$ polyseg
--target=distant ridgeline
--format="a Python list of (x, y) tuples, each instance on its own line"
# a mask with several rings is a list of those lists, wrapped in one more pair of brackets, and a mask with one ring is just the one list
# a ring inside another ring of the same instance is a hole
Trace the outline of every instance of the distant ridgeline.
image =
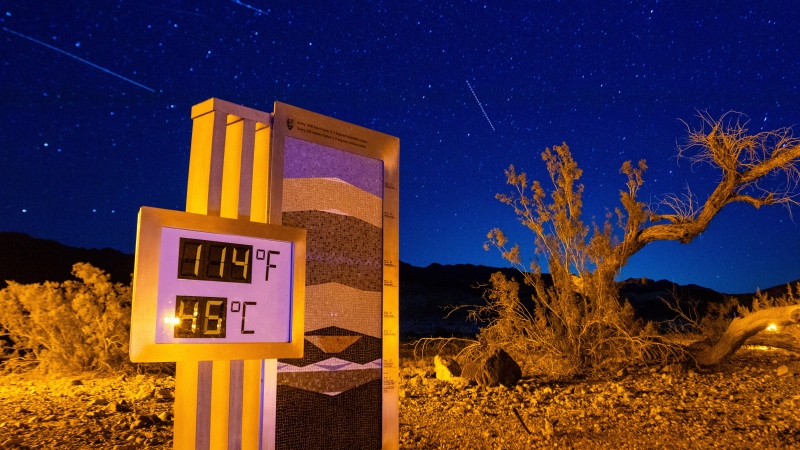
[(126, 254), (114, 249), (87, 249), (65, 246), (55, 241), (38, 239), (22, 233), (10, 232), (0, 232), (0, 289), (7, 287), (6, 281), (15, 281), (22, 284), (39, 283), (46, 281), (60, 282), (74, 278), (71, 274), (73, 263), (86, 262), (107, 272), (111, 277), (111, 281), (130, 284), (134, 265), (134, 255)]
[[(426, 267), (418, 267), (400, 262), (400, 302), (401, 336), (406, 337), (440, 335), (470, 335), (477, 331), (476, 325), (465, 322), (467, 310), (463, 309), (442, 321), (448, 312), (447, 306), (483, 304), (482, 297), (491, 274), (499, 270), (521, 282), (522, 277), (515, 269), (490, 267), (467, 264), (450, 265), (432, 264)], [(77, 262), (87, 262), (109, 273), (113, 281), (130, 285), (135, 256), (112, 249), (85, 249), (66, 246), (54, 241), (34, 238), (22, 233), (0, 232), (0, 289), (4, 288), (8, 279), (24, 284), (48, 281), (61, 282), (73, 278), (71, 274), (72, 265)], [(675, 315), (661, 299), (673, 301), (675, 294), (685, 301), (692, 300), (698, 302), (698, 311), (703, 312), (707, 304), (721, 301), (727, 295), (695, 285), (678, 285), (665, 280), (630, 279), (620, 283), (620, 296), (632, 304), (637, 316), (647, 320), (660, 321), (672, 319)], [(771, 295), (780, 296), (786, 292), (786, 284), (764, 290)], [(741, 304), (748, 305), (752, 300), (753, 294), (736, 295)], [(521, 286), (520, 299), (530, 298), (532, 290), (526, 286)], [(550, 275), (544, 274), (545, 283), (550, 283)]]

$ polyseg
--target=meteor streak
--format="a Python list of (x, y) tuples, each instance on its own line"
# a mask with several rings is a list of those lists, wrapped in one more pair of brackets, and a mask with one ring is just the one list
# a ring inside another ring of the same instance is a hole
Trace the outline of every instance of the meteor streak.
[(258, 12), (262, 14), (268, 14), (268, 12), (247, 4), (240, 2), (242, 1), (236, 0), (230, 0), (234, 3), (240, 5)]
[(58, 48), (21, 33), (16, 32), (5, 27), (1, 28), (7, 32), (41, 45), (53, 50), (61, 53), (100, 70), (151, 92), (155, 92), (154, 90), (123, 76), (91, 62)]
[(489, 124), (493, 131), (496, 131), (493, 125), (484, 109), (484, 108), (481, 103), (468, 80), (466, 80), (467, 83), (470, 90), (472, 94), (479, 106), (483, 114), (483, 115)]

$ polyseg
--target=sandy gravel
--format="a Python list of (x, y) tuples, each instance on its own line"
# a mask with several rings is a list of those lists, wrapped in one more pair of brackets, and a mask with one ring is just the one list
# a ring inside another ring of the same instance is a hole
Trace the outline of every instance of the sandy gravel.
[(800, 373), (800, 358), (776, 351), (741, 350), (730, 363), (716, 372), (685, 371), (677, 367), (659, 368), (642, 368), (607, 381), (571, 381), (556, 383), (542, 383), (529, 379), (512, 389), (471, 387), (458, 389), (434, 378), (430, 368), (410, 365), (402, 369), (401, 416), (401, 448), (498, 449), (573, 448), (578, 449), (693, 449), (716, 448), (741, 449), (771, 449), (800, 448), (800, 391), (796, 374)]
[[(437, 449), (525, 449), (548, 448), (603, 449), (697, 449), (708, 448), (759, 449), (800, 448), (800, 357), (782, 352), (749, 350), (738, 353), (732, 362), (716, 372), (681, 371), (676, 368), (640, 368), (610, 380), (575, 380), (549, 384), (528, 378), (513, 389), (456, 388), (434, 378), (430, 362), (405, 359), (402, 368), (400, 421), (401, 448)], [(86, 374), (44, 379), (13, 374), (0, 379), (0, 449), (110, 449), (171, 448), (174, 378), (167, 376), (116, 376)]]

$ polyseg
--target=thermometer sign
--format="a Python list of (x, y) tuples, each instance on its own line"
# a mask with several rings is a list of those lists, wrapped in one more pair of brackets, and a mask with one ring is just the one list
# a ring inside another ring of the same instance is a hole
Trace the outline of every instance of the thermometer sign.
[(158, 294), (158, 314), (165, 319), (157, 325), (156, 343), (205, 342), (289, 342), (291, 338), (292, 264), (293, 243), (253, 237), (228, 235), (169, 227), (164, 227), (161, 238), (161, 253), (163, 260), (160, 270)]
[[(262, 345), (259, 350), (249, 344), (269, 344), (276, 348), (296, 348), (298, 336), (302, 337), (302, 317), (296, 317), (305, 285), (305, 230), (152, 208), (142, 208), (135, 275), (131, 355), (135, 353), (137, 342), (146, 341), (148, 348), (156, 353), (177, 353), (181, 359), (195, 359), (194, 355), (203, 353), (204, 344), (216, 354), (226, 355), (215, 359), (250, 359), (255, 355), (269, 354)], [(243, 355), (236, 352), (241, 349), (248, 349)]]

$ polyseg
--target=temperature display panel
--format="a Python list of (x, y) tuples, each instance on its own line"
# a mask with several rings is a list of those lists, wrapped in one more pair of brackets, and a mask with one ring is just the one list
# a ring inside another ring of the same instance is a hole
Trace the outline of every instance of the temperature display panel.
[(236, 342), (289, 342), (291, 338), (292, 274), (293, 244), (289, 242), (246, 236), (239, 236), (169, 227), (163, 227), (161, 234), (161, 259), (158, 292), (158, 316), (164, 318), (156, 327), (156, 343), (204, 342), (209, 343)]
[(302, 356), (305, 277), (305, 230), (294, 228), (174, 211), (143, 207), (140, 212), (134, 282), (130, 354), (133, 362), (198, 360), (272, 359)]
[(247, 283), (251, 283), (252, 268), (251, 257), (253, 249), (252, 245), (239, 245), (195, 239), (180, 238), (180, 248), (178, 278), (187, 279)]

